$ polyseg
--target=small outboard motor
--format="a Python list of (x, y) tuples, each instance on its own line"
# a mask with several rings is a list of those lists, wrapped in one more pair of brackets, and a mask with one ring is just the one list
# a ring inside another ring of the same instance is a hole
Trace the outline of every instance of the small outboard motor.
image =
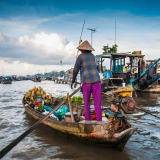
[(133, 113), (135, 109), (136, 108), (134, 99), (131, 97), (125, 97), (123, 98), (122, 99), (120, 104), (122, 109), (125, 113)]
[(113, 97), (112, 103), (117, 105), (119, 108), (120, 109), (125, 113), (127, 114), (131, 114), (135, 111), (136, 107), (136, 105), (134, 99), (132, 98), (132, 94), (133, 88), (129, 87), (124, 87), (126, 88), (120, 88), (114, 92)]

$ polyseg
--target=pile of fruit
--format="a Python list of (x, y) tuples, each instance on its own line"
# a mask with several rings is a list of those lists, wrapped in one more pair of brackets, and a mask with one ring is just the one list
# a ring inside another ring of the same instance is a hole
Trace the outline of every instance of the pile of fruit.
[(29, 90), (24, 96), (24, 103), (25, 103), (31, 106), (35, 106), (37, 103), (37, 99), (40, 98), (44, 101), (44, 104), (51, 105), (49, 104), (53, 104), (53, 99), (51, 94), (47, 95), (45, 91), (40, 87), (36, 88), (35, 86), (34, 88)]

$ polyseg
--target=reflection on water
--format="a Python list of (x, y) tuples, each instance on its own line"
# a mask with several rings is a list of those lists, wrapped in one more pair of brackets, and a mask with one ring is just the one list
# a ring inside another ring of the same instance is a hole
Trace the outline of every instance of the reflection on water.
[[(2, 159), (21, 159), (25, 160), (36, 159), (40, 160), (49, 159), (74, 159), (79, 160), (83, 159), (90, 160), (117, 159), (121, 160), (134, 159), (159, 159), (160, 155), (160, 119), (145, 113), (132, 116), (129, 116), (130, 121), (133, 126), (137, 127), (137, 130), (127, 143), (125, 148), (123, 152), (120, 152), (114, 149), (100, 147), (78, 143), (66, 138), (64, 135), (42, 124), (15, 147)], [(69, 85), (61, 84), (55, 84), (51, 81), (42, 81), (41, 83), (37, 83), (30, 81), (18, 81), (8, 85), (0, 84), (0, 146), (0, 150), (6, 146), (36, 122), (33, 118), (27, 115), (24, 111), (22, 104), (22, 100), (23, 96), (27, 91), (35, 86), (41, 86), (46, 92), (50, 93), (54, 96), (61, 95), (65, 95), (72, 92)], [(133, 94), (136, 101), (137, 106), (148, 110), (154, 114), (160, 117), (160, 99), (158, 94), (141, 93), (137, 93), (137, 96)]]

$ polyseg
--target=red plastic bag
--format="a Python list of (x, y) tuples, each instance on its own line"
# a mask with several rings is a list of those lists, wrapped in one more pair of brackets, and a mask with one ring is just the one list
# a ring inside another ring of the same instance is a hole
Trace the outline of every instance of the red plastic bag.
[(43, 102), (37, 101), (35, 103), (36, 108), (37, 107), (39, 107), (42, 103)]
[(96, 114), (94, 112), (92, 115), (91, 113), (91, 118), (92, 120), (96, 120)]

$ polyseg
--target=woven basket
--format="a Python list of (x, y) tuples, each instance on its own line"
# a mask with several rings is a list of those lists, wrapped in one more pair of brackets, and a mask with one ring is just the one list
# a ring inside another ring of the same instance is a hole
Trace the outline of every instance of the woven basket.
[(134, 50), (135, 54), (137, 54), (141, 55), (141, 51), (135, 51)]

